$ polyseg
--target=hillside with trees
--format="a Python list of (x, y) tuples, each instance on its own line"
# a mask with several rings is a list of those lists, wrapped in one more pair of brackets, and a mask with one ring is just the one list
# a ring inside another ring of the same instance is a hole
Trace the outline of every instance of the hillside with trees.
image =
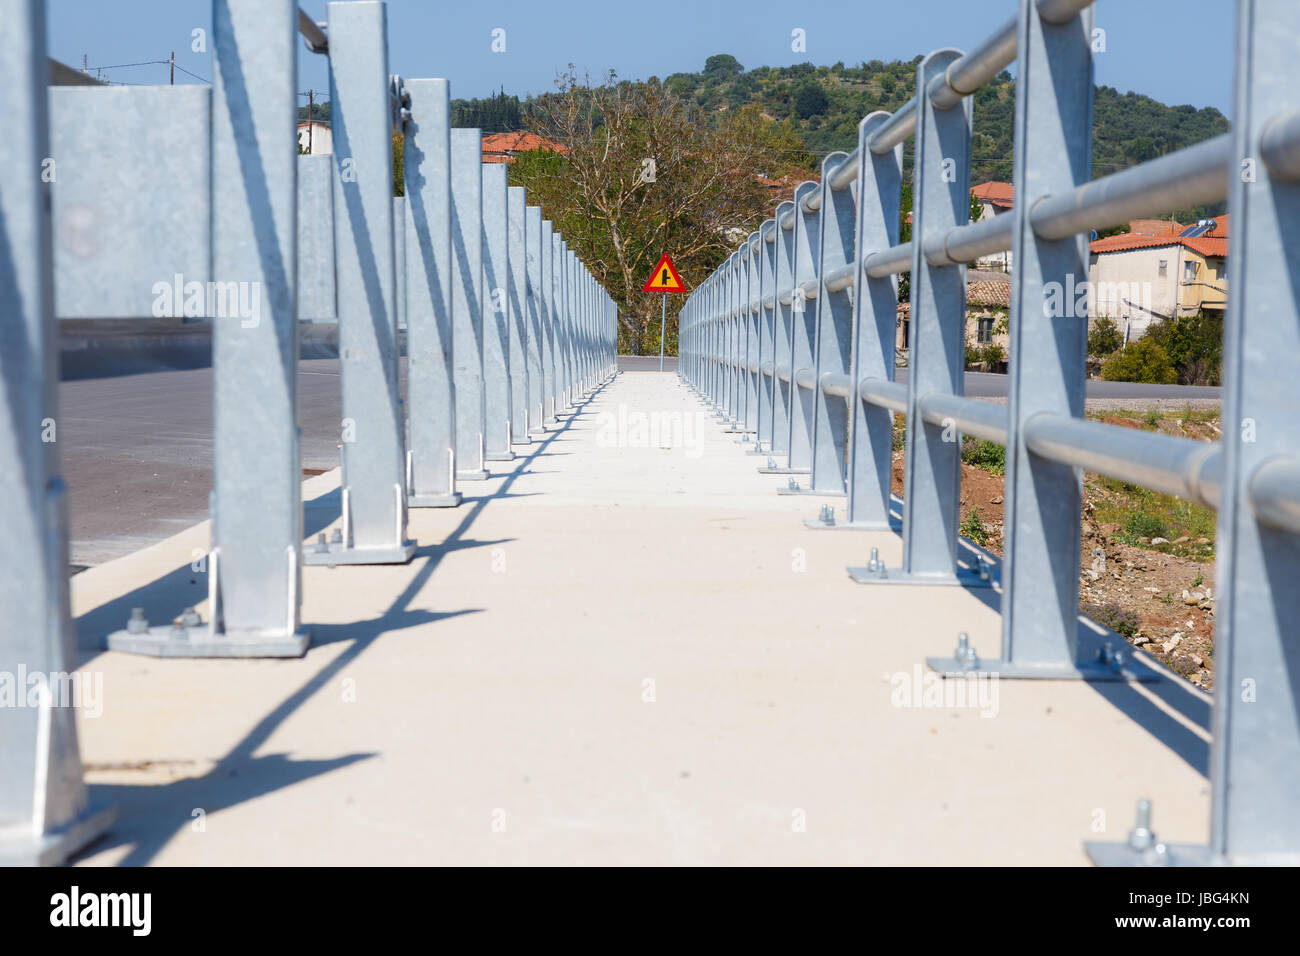
[[(858, 121), (873, 110), (895, 111), (914, 95), (919, 56), (909, 61), (747, 68), (728, 53), (709, 57), (702, 71), (629, 82), (612, 73), (595, 82), (570, 70), (559, 78), (556, 91), (523, 100), (501, 91), (489, 98), (452, 100), (453, 125), (478, 127), (488, 134), (526, 129), (558, 144), (559, 151), (521, 155), (511, 167), (511, 184), (526, 186), (619, 303), (622, 320), (620, 348), (635, 352), (657, 348), (659, 298), (639, 291), (645, 275), (663, 250), (673, 251), (686, 283), (692, 287), (708, 275), (801, 179), (814, 178), (826, 153), (855, 148)], [(1102, 176), (1226, 132), (1229, 123), (1217, 109), (1165, 105), (1145, 95), (1099, 86), (1094, 99), (1093, 176)], [(1015, 80), (1005, 70), (973, 96), (972, 183), (1012, 179)], [(1167, 211), (1183, 223), (1223, 212), (1222, 205)], [(911, 140), (904, 143), (904, 213), (910, 206)], [(644, 177), (646, 160), (653, 159), (658, 176)], [(675, 346), (670, 324), (669, 352)]]
[[(895, 111), (915, 94), (915, 70), (922, 57), (907, 61), (871, 61), (852, 68), (841, 63), (819, 67), (807, 62), (786, 67), (759, 66), (748, 70), (728, 53), (709, 57), (702, 72), (672, 74), (662, 81), (673, 93), (696, 104), (713, 122), (742, 107), (753, 106), (772, 121), (788, 123), (815, 160), (834, 150), (850, 151), (856, 146), (858, 120), (874, 110)], [(1121, 93), (1109, 86), (1098, 86), (1094, 99), (1093, 176), (1104, 175), (1228, 131), (1228, 120), (1215, 107), (1169, 106), (1136, 92)], [(972, 183), (1011, 179), (1014, 78), (1005, 70), (975, 94)], [(524, 128), (532, 99), (522, 101), (503, 92), (486, 99), (456, 99), (452, 103), (454, 125), (478, 126), (486, 132), (505, 132)], [(910, 140), (905, 146), (905, 162), (910, 163)], [(1185, 214), (1180, 221), (1196, 218)]]

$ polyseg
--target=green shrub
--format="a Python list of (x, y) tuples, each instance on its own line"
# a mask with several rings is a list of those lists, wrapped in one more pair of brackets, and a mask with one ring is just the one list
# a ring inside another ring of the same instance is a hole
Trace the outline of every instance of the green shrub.
[(981, 350), (977, 347), (967, 344), (965, 348), (965, 364), (967, 368), (977, 365), (982, 361)]
[(1151, 538), (1168, 536), (1168, 528), (1162, 519), (1157, 515), (1144, 511), (1134, 511), (1129, 514), (1124, 524), (1123, 534), (1133, 540), (1143, 537)]
[(1192, 316), (1160, 320), (1149, 327), (1145, 336), (1164, 348), (1179, 383), (1197, 385), (1220, 385), (1222, 346), (1222, 320), (1202, 313)]
[(1164, 348), (1152, 338), (1144, 337), (1133, 342), (1113, 354), (1101, 366), (1101, 376), (1103, 380), (1163, 384), (1176, 384), (1178, 376)]
[(978, 439), (972, 439), (964, 442), (962, 450), (962, 460), (966, 463), (983, 469), (994, 475), (1003, 475), (1005, 471), (1005, 447), (994, 442)]
[(980, 353), (982, 361), (990, 368), (994, 368), (1005, 359), (1005, 352), (1001, 345), (991, 343), (984, 346)]
[(1114, 603), (1108, 603), (1103, 605), (1094, 605), (1085, 609), (1088, 616), (1099, 624), (1127, 638), (1135, 636), (1141, 621), (1137, 614)]
[(978, 508), (972, 508), (963, 520), (959, 528), (959, 534), (982, 546), (986, 544), (988, 536), (978, 512)]
[(1088, 333), (1087, 344), (1087, 354), (1102, 357), (1110, 355), (1123, 347), (1123, 337), (1115, 322), (1111, 318), (1104, 316), (1097, 319)]

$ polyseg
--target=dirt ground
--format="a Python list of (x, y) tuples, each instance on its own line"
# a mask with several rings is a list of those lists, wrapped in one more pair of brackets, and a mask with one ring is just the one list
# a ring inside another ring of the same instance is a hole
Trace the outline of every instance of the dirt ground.
[[(1080, 611), (1118, 630), (1134, 630), (1124, 637), (1199, 687), (1209, 689), (1213, 684), (1214, 566), (1213, 556), (1197, 558), (1196, 553), (1213, 555), (1210, 538), (1179, 538), (1166, 544), (1132, 545), (1120, 540), (1121, 524), (1097, 520), (1098, 505), (1107, 503), (1112, 494), (1095, 475), (1085, 475), (1080, 564)], [(964, 524), (975, 509), (985, 534), (984, 548), (1002, 556), (1004, 477), (963, 461), (962, 472), (961, 518)], [(1161, 431), (1205, 440), (1217, 437), (1217, 421), (1187, 421), (1163, 418), (1156, 426)], [(904, 452), (894, 451), (893, 492), (902, 496)], [(1126, 427), (1142, 428), (1142, 421), (1120, 413), (1097, 416), (1105, 422)], [(1125, 628), (1116, 627), (1116, 620), (1130, 622)]]

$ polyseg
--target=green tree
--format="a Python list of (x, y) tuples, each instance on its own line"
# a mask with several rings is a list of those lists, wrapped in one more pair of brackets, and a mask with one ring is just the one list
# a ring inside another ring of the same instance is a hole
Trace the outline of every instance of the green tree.
[(719, 75), (725, 77), (734, 76), (743, 72), (744, 68), (735, 57), (729, 54), (717, 54), (707, 58), (703, 72), (707, 75)]
[(811, 117), (824, 114), (829, 106), (829, 99), (821, 84), (814, 80), (810, 79), (801, 83), (796, 89), (794, 95), (794, 102), (795, 112), (798, 118), (806, 120)]
[[(775, 200), (757, 174), (778, 178), (794, 169), (807, 173), (812, 162), (789, 127), (764, 119), (753, 105), (713, 118), (664, 83), (620, 81), (612, 72), (598, 84), (570, 69), (559, 78), (557, 90), (529, 103), (529, 130), (559, 146), (559, 152), (535, 151), (521, 155), (511, 167), (511, 182), (525, 187), (618, 304), (620, 314), (620, 346), (636, 354), (658, 345), (660, 295), (640, 291), (650, 270), (663, 252), (670, 252), (687, 287), (694, 288), (771, 213)], [(672, 351), (674, 328), (670, 322), (668, 349)], [(669, 307), (681, 308), (680, 296)]]
[(1164, 348), (1150, 336), (1136, 340), (1114, 353), (1103, 363), (1100, 374), (1103, 380), (1164, 384), (1174, 384), (1179, 380)]
[(1102, 316), (1095, 321), (1088, 333), (1087, 342), (1087, 354), (1101, 357), (1108, 356), (1123, 347), (1123, 337), (1115, 322), (1107, 316)]

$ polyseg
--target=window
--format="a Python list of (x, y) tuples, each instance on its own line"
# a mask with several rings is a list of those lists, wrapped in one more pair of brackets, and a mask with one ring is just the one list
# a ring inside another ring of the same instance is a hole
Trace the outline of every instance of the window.
[(1195, 280), (1198, 272), (1198, 262), (1194, 260), (1188, 260), (1184, 262), (1184, 281), (1190, 281)]
[(988, 316), (983, 316), (978, 319), (977, 334), (977, 341), (980, 343), (987, 343), (992, 340), (993, 318)]
[(1168, 261), (1164, 259), (1159, 260), (1158, 274), (1162, 277), (1167, 276), (1167, 269)]

